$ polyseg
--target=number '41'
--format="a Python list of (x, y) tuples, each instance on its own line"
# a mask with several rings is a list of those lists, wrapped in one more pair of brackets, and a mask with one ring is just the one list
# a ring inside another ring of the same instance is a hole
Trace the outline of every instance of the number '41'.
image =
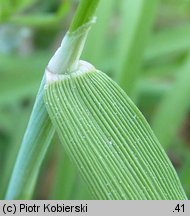
[(179, 212), (183, 211), (181, 212), (184, 212), (184, 204), (180, 205), (181, 204), (177, 204), (176, 208), (175, 206), (175, 211)]

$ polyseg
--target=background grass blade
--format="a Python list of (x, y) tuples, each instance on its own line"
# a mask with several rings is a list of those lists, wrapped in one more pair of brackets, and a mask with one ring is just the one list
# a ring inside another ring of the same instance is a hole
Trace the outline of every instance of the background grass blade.
[(160, 57), (164, 58), (168, 55), (173, 55), (178, 54), (185, 51), (188, 51), (190, 47), (190, 43), (189, 39), (190, 35), (190, 24), (185, 24), (187, 25), (171, 27), (163, 30), (161, 30), (155, 33), (148, 44), (147, 49), (145, 53), (145, 57), (146, 61), (151, 61), (155, 59), (162, 58)]
[(9, 22), (12, 23), (16, 23), (17, 25), (21, 25), (28, 26), (36, 28), (48, 28), (48, 27), (53, 25), (54, 27), (57, 25), (59, 25), (59, 21), (61, 21), (68, 12), (69, 11), (71, 2), (69, 1), (62, 1), (62, 2), (59, 8), (56, 13), (37, 14), (27, 15), (20, 15), (14, 16), (9, 18)]
[(190, 159), (189, 154), (187, 158), (186, 156), (186, 159), (182, 168), (179, 173), (179, 177), (188, 197), (190, 200), (190, 187), (189, 183), (190, 169), (189, 170), (190, 164)]
[(110, 23), (112, 13), (113, 15), (115, 2), (114, 0), (109, 0), (109, 5), (107, 1), (108, 0), (101, 0), (96, 12), (97, 16), (97, 20), (89, 34), (85, 47), (84, 53), (82, 54), (82, 58), (87, 60), (93, 64), (96, 65), (104, 66), (105, 60), (107, 56), (106, 44), (108, 35), (107, 34), (109, 25)]
[[(178, 76), (177, 76), (172, 88), (170, 90), (164, 98), (160, 105), (154, 118), (152, 123), (153, 129), (157, 136), (159, 140), (162, 144), (165, 149), (168, 149), (172, 142), (175, 138), (175, 135), (181, 126), (186, 115), (189, 109), (189, 105), (190, 103), (189, 99), (190, 85), (189, 86), (190, 80), (190, 57), (189, 55), (186, 61), (186, 62), (182, 68), (178, 71)], [(172, 108), (172, 113), (171, 111)]]
[[(2, 168), (1, 167), (1, 172), (2, 178), (0, 178), (2, 180), (1, 185), (0, 195), (0, 199), (2, 199), (4, 198), (11, 174), (11, 173), (13, 169), (17, 154), (21, 143), (23, 134), (25, 130), (27, 123), (27, 119), (29, 112), (29, 111), (24, 110), (22, 111), (24, 112), (20, 113), (19, 105), (17, 108), (17, 110), (15, 113), (15, 120), (10, 122), (15, 126), (16, 124), (17, 126), (18, 127), (13, 127), (14, 133), (12, 133), (13, 135), (11, 142), (7, 149), (7, 156)], [(18, 119), (20, 120), (19, 125), (17, 125), (18, 123)]]
[[(50, 57), (47, 53), (43, 52), (39, 52), (34, 55), (25, 56), (24, 59), (20, 56), (13, 55), (9, 58), (8, 59), (6, 55), (0, 55), (1, 60), (0, 62), (0, 66), (1, 70), (0, 73), (1, 77), (0, 94), (0, 105), (3, 105), (13, 103), (14, 101), (18, 101), (24, 98), (26, 98), (30, 96), (34, 97), (38, 90), (40, 84), (40, 80), (43, 75), (43, 71), (45, 66), (47, 62)], [(7, 89), (7, 86), (12, 86), (12, 88)], [(25, 64), (22, 64), (24, 60)], [(9, 79), (11, 75), (12, 79)]]
[(122, 88), (127, 91), (128, 94), (131, 94), (132, 88), (134, 87), (135, 81), (138, 77), (138, 75), (142, 61), (144, 52), (146, 45), (150, 32), (150, 30), (154, 20), (154, 16), (157, 3), (157, 0), (129, 0), (127, 1), (123, 0), (121, 4), (122, 17), (121, 28), (119, 33), (118, 42), (117, 57), (116, 55), (117, 61), (115, 69), (117, 73), (116, 79)]

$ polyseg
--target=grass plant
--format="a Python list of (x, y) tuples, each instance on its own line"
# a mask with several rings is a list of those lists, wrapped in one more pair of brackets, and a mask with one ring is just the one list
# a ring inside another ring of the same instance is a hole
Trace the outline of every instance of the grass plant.
[[(32, 31), (34, 36), (29, 39), (34, 51), (26, 56), (19, 55), (19, 49), (10, 48), (16, 36), (4, 37), (4, 26), (0, 32), (0, 37), (6, 44), (0, 43), (0, 157), (0, 169), (2, 170), (0, 178), (0, 197), (7, 199), (31, 199), (35, 198), (58, 199), (94, 199), (119, 200), (123, 199), (142, 200), (184, 200), (190, 196), (189, 173), (189, 138), (188, 134), (189, 126), (189, 101), (188, 97), (189, 89), (189, 25), (185, 23), (188, 19), (188, 9), (179, 13), (175, 4), (168, 0), (164, 2), (139, 0), (118, 1), (94, 0), (81, 0), (75, 13), (76, 1), (63, 1), (59, 2), (52, 0), (48, 2), (42, 1), (21, 0), (11, 6), (10, 1), (3, 1), (0, 22), (10, 29), (16, 24), (20, 28), (28, 28)], [(42, 74), (49, 57), (63, 34), (64, 36), (60, 46), (47, 65), (44, 75)], [(31, 104), (38, 92), (27, 127), (26, 122), (31, 109)], [(13, 124), (18, 117), (19, 126), (17, 130)], [(74, 12), (74, 17), (70, 25), (68, 21)], [(20, 146), (20, 140), (25, 127), (26, 129)], [(12, 54), (1, 54), (1, 49)]]

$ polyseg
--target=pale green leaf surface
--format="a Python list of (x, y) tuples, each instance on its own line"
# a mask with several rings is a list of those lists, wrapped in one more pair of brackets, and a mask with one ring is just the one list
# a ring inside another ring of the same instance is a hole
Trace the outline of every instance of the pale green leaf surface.
[(145, 199), (187, 199), (174, 169), (166, 154), (154, 135), (151, 129), (142, 115), (137, 108), (120, 87), (103, 73), (99, 71), (92, 71), (78, 76), (71, 76), (48, 85), (45, 91), (45, 101), (48, 112), (63, 144), (69, 155), (73, 160), (77, 166), (93, 194), (94, 198), (99, 199)]

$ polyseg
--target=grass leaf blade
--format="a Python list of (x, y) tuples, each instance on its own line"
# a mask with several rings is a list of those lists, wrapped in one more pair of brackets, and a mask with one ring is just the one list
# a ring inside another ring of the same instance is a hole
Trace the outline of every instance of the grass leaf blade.
[(100, 199), (186, 199), (186, 197), (173, 167), (166, 154), (158, 142), (149, 126), (144, 118), (137, 108), (120, 87), (104, 74), (99, 71), (95, 71), (91, 71), (77, 75), (72, 74), (60, 80), (48, 85), (45, 94), (45, 98), (47, 109), (60, 138), (70, 157), (74, 160), (95, 198)]

